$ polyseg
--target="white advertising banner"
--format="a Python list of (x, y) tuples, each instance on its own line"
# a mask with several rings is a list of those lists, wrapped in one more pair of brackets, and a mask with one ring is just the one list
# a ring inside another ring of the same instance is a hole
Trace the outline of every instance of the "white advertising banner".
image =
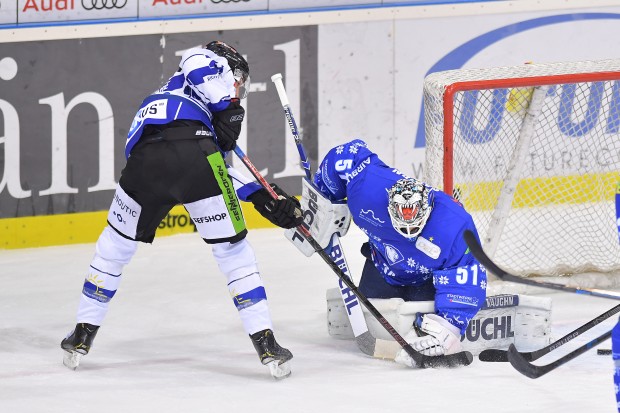
[(5, 24), (17, 24), (17, 1), (2, 1), (0, 4), (0, 25)]
[(329, 7), (344, 6), (376, 5), (383, 3), (379, 0), (269, 0), (269, 9), (272, 10), (294, 9), (305, 8)]
[(531, 61), (539, 63), (584, 60), (597, 60), (618, 57), (620, 33), (620, 7), (564, 11), (560, 10), (551, 11), (434, 18), (324, 25), (319, 25), (319, 157), (336, 143), (358, 137), (366, 140), (387, 162), (416, 177), (423, 177), (423, 170), (425, 142), (422, 107), (422, 90), (424, 77), (431, 72), (464, 68), (512, 66)]
[(128, 18), (137, 18), (138, 0), (18, 0), (18, 23), (52, 22), (105, 19)]
[(146, 17), (184, 15), (194, 15), (220, 13), (232, 13), (239, 12), (268, 10), (269, 0), (141, 0), (139, 4), (139, 15), (141, 18)]

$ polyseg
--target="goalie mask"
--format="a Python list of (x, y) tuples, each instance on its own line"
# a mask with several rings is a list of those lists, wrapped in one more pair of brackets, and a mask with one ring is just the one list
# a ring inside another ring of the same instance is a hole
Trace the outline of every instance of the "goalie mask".
[(410, 178), (408, 179), (401, 179), (394, 184), (388, 191), (388, 211), (394, 228), (402, 235), (407, 238), (414, 238), (418, 236), (426, 223), (432, 209), (428, 201), (429, 189), (421, 182)]

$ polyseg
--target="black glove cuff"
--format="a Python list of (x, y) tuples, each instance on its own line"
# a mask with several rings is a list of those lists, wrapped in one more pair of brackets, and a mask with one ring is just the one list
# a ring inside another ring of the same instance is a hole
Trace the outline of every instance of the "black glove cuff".
[(245, 116), (245, 109), (235, 100), (230, 103), (228, 108), (222, 111), (213, 113), (212, 124), (215, 131), (218, 145), (222, 150), (227, 151), (234, 149), (241, 130), (242, 123)]

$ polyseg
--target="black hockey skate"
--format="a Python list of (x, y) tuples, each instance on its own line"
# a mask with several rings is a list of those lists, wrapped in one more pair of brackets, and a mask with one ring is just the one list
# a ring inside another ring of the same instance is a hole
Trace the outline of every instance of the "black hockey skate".
[(75, 328), (61, 343), (61, 348), (66, 352), (63, 359), (63, 364), (74, 371), (79, 365), (80, 360), (82, 356), (88, 354), (98, 330), (100, 326), (96, 326), (86, 323), (78, 323)]
[(250, 335), (253, 344), (259, 356), (261, 363), (269, 367), (271, 375), (276, 379), (280, 379), (288, 377), (291, 373), (290, 364), (289, 362), (293, 357), (292, 353), (287, 349), (280, 346), (276, 341), (272, 330), (266, 329)]

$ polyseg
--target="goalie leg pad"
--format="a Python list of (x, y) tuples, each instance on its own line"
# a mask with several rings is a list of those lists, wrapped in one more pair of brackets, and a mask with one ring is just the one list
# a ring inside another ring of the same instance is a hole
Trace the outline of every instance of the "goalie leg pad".
[[(498, 295), (487, 297), (483, 307), (470, 322), (465, 333), (461, 338), (462, 349), (470, 352), (475, 355), (486, 349), (507, 349), (513, 342), (519, 351), (531, 351), (546, 346), (552, 341), (551, 328), (551, 298), (545, 297), (518, 295)], [(432, 313), (434, 309), (434, 301), (407, 302), (395, 298), (390, 299), (373, 299), (369, 300), (403, 337), (408, 333), (418, 312)], [(354, 339), (338, 289), (327, 289), (327, 306), (328, 332), (331, 337), (342, 339)], [(363, 308), (369, 331), (377, 340), (377, 349), (384, 340), (394, 342), (392, 338), (367, 310)], [(394, 358), (401, 346), (397, 345), (384, 347), (393, 353), (383, 355), (383, 358)]]

